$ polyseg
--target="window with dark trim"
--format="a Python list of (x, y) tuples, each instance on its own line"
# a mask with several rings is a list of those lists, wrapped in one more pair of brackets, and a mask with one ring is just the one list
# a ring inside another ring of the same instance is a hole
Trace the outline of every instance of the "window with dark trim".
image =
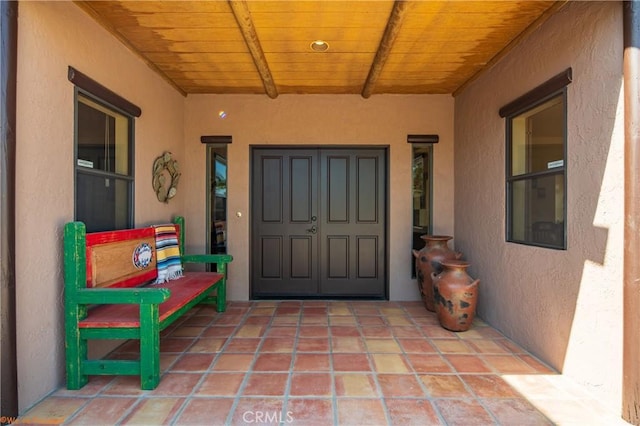
[(506, 118), (506, 207), (507, 241), (512, 242), (558, 249), (566, 249), (566, 198), (567, 186), (566, 177), (567, 139), (566, 135), (567, 103), (566, 85), (571, 82), (571, 68), (500, 110), (500, 114)]
[[(88, 232), (133, 228), (134, 173), (133, 167), (134, 139), (134, 114), (140, 115), (138, 109), (131, 110), (131, 104), (71, 68), (68, 79), (76, 84), (75, 91), (75, 220), (84, 222)], [(125, 105), (124, 109), (110, 102)]]

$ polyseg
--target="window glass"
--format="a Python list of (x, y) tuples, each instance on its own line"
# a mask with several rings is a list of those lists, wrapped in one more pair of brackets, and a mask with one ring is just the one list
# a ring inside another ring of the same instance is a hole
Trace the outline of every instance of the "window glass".
[[(413, 210), (413, 249), (418, 250), (422, 249), (426, 243), (419, 236), (431, 233), (431, 174), (432, 144), (412, 144), (412, 188)], [(412, 276), (415, 277), (415, 259), (411, 254)]]
[(507, 119), (508, 134), (509, 169), (507, 173), (507, 205), (508, 225), (507, 236), (509, 241), (565, 249), (565, 224), (566, 220), (565, 201), (566, 190), (565, 171), (566, 120), (565, 103), (566, 93), (563, 91), (550, 99)]
[(88, 232), (129, 228), (133, 227), (133, 184), (132, 161), (133, 118), (103, 104), (78, 91), (76, 106), (76, 191), (75, 215), (76, 220), (84, 222)]

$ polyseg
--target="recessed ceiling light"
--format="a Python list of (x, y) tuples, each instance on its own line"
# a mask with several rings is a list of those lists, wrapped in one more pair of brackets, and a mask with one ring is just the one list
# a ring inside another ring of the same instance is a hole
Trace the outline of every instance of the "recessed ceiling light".
[(322, 40), (317, 40), (312, 42), (310, 46), (313, 51), (319, 52), (323, 52), (327, 51), (329, 47), (328, 43)]

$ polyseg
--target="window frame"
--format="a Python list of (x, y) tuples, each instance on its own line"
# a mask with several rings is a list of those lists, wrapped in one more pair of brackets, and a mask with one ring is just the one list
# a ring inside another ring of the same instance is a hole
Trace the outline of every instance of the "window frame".
[[(512, 108), (502, 114), (507, 107), (501, 109), (500, 115), (504, 117), (506, 122), (505, 129), (505, 144), (506, 148), (505, 163), (505, 195), (506, 205), (505, 236), (507, 242), (559, 250), (567, 250), (567, 193), (568, 183), (567, 174), (568, 142), (567, 125), (568, 121), (567, 110), (567, 88), (565, 83), (560, 89), (544, 91), (538, 88), (529, 93), (529, 100), (524, 97), (519, 98), (517, 108)], [(557, 97), (562, 97), (563, 127), (563, 162), (562, 166), (544, 170), (524, 173), (514, 176), (513, 171), (513, 120), (523, 114), (540, 106)], [(512, 210), (513, 192), (513, 183), (518, 182), (524, 182), (543, 177), (552, 177), (550, 176), (563, 175), (563, 201), (562, 240), (560, 245), (532, 241), (532, 238), (520, 240), (514, 239), (512, 226), (514, 214)]]
[[(128, 184), (127, 214), (126, 212), (127, 222), (124, 227), (116, 227), (116, 229), (129, 229), (135, 227), (135, 120), (136, 116), (129, 111), (120, 108), (88, 90), (82, 88), (77, 85), (74, 88), (74, 153), (73, 157), (74, 177), (74, 220), (77, 220), (78, 210), (78, 179), (79, 175), (109, 178), (114, 179), (123, 180)], [(125, 175), (114, 171), (110, 172), (105, 170), (78, 166), (78, 137), (79, 121), (78, 117), (80, 98), (84, 97), (107, 109), (123, 116), (127, 119), (128, 125), (127, 133), (129, 141), (128, 146), (128, 163), (129, 174)]]

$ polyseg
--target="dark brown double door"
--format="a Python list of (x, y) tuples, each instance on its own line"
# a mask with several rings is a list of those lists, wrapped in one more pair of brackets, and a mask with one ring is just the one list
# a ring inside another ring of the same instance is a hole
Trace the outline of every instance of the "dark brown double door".
[(354, 297), (385, 298), (387, 294), (386, 247), (386, 149), (286, 148), (257, 148), (252, 151), (251, 289), (253, 297)]

